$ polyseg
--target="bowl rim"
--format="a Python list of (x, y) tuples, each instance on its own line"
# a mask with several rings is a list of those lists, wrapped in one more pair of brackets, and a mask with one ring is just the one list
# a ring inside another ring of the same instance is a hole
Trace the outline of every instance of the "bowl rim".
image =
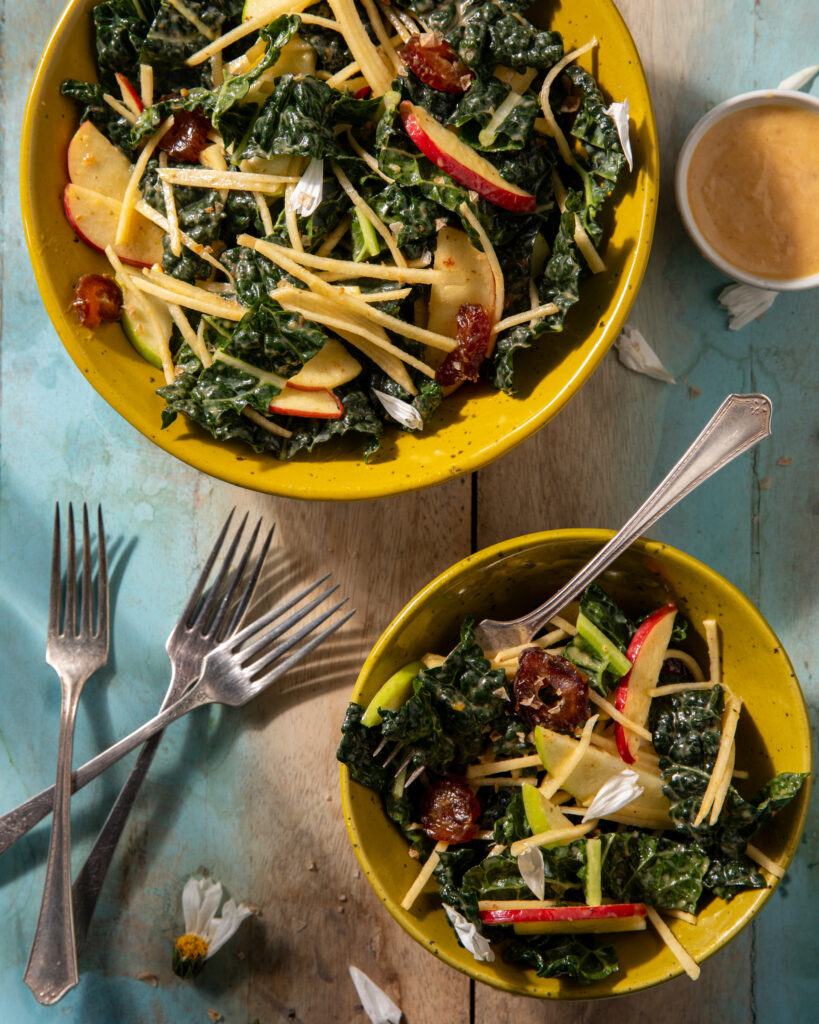
[[(93, 0), (68, 0), (39, 58), (26, 101), (21, 132), (20, 183), (21, 211), (27, 247), (40, 294), (53, 327), (75, 365), (96, 391), (118, 414), (157, 446), (180, 461), (225, 482), (268, 494), (319, 501), (358, 501), (391, 496), (431, 487), (483, 468), (533, 436), (564, 407), (585, 384), (616, 339), (645, 275), (656, 222), (660, 167), (656, 120), (645, 70), (633, 38), (613, 0), (606, 0), (612, 20), (631, 52), (629, 59), (645, 84), (645, 116), (641, 129), (647, 138), (642, 166), (640, 220), (631, 237), (634, 251), (622, 275), (614, 282), (612, 300), (620, 293), (594, 345), (585, 352), (572, 378), (563, 383), (530, 414), (523, 413), (514, 425), (490, 441), (477, 443), (449, 458), (410, 459), (407, 464), (409, 473), (355, 474), (349, 484), (343, 478), (327, 481), (320, 461), (298, 463), (307, 468), (295, 487), (289, 476), (269, 471), (281, 466), (272, 454), (266, 471), (247, 472), (256, 457), (249, 447), (234, 458), (216, 459), (214, 451), (230, 453), (230, 442), (217, 441), (201, 431), (202, 453), (167, 431), (146, 427), (119, 407), (119, 389), (94, 367), (86, 368), (82, 347), (73, 334), (67, 333), (62, 321), (64, 304), (51, 286), (37, 240), (36, 165), (32, 142), (49, 63), (59, 47), (61, 34), (78, 19)], [(391, 468), (401, 464), (406, 455), (390, 459)], [(361, 455), (354, 465), (365, 462)]]
[[(343, 815), (349, 839), (361, 868), (379, 899), (396, 922), (418, 943), (450, 966), (475, 979), (511, 993), (560, 1001), (614, 998), (655, 987), (683, 974), (683, 968), (677, 964), (666, 976), (643, 983), (639, 982), (624, 992), (592, 992), (579, 985), (554, 992), (534, 990), (522, 971), (520, 985), (495, 975), (490, 964), (460, 962), (443, 947), (431, 945), (420, 921), (402, 910), (387, 892), (364, 849), (354, 818), (354, 785), (346, 765), (340, 764), (339, 778)], [(593, 528), (564, 528), (536, 532), (510, 538), (479, 550), (461, 559), (440, 573), (411, 598), (384, 629), (361, 668), (349, 699), (354, 702), (369, 680), (369, 676), (402, 628), (433, 593), (465, 572), (483, 569), (497, 560), (555, 540), (589, 541), (601, 546), (615, 534), (613, 530)], [(795, 690), (795, 710), (800, 713), (807, 729), (806, 762), (807, 777), (802, 789), (801, 810), (780, 863), (786, 873), (794, 857), (807, 820), (814, 770), (814, 758), (808, 710), (800, 685), (786, 650), (760, 611), (734, 584), (698, 559), (667, 543), (641, 537), (626, 549), (659, 558), (667, 558), (699, 573), (710, 583), (726, 589), (729, 596), (743, 612), (754, 619), (767, 640), (776, 648), (792, 678)], [(752, 921), (778, 888), (780, 879), (772, 879), (767, 889), (753, 890), (752, 901), (737, 918), (696, 960), (702, 964), (739, 934)]]
[(674, 181), (676, 204), (686, 230), (703, 257), (719, 270), (736, 281), (758, 288), (775, 291), (793, 291), (810, 289), (819, 286), (819, 272), (797, 278), (774, 279), (754, 274), (736, 267), (716, 250), (702, 233), (694, 217), (688, 197), (687, 182), (691, 161), (698, 145), (707, 131), (726, 117), (740, 110), (756, 107), (782, 105), (808, 109), (819, 116), (819, 98), (798, 90), (786, 89), (751, 90), (729, 98), (718, 104), (697, 121), (687, 136), (679, 152), (675, 169)]

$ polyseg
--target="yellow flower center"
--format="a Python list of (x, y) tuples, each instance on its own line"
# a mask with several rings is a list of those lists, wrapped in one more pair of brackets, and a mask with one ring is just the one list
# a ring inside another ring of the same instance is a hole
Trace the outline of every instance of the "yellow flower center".
[(200, 936), (196, 934), (189, 933), (181, 936), (176, 940), (175, 947), (179, 954), (184, 958), (190, 960), (194, 960), (205, 957), (208, 951), (208, 944), (206, 940)]

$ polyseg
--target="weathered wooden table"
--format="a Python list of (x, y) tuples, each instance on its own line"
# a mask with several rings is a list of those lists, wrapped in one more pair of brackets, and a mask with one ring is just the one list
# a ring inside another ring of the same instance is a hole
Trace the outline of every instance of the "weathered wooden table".
[[(16, 145), (28, 83), (62, 0), (6, 4), (3, 46), (4, 207), (2, 475), (2, 673), (0, 684), (0, 804), (5, 810), (52, 781), (58, 716), (58, 685), (44, 656), (51, 521), (54, 500), (103, 502), (113, 555), (114, 625), (112, 664), (91, 683), (81, 705), (75, 760), (89, 756), (155, 712), (168, 679), (163, 643), (218, 525), (232, 505), (277, 520), (279, 570), (302, 577), (330, 568), (359, 613), (331, 649), (288, 678), (284, 686), (240, 712), (199, 712), (169, 731), (124, 838), (81, 958), (82, 983), (55, 1009), (39, 1008), (21, 981), (39, 904), (48, 838), (45, 823), (0, 860), (0, 1019), (11, 1024), (64, 1017), (84, 1024), (207, 1021), (211, 1009), (230, 1022), (333, 1024), (365, 1020), (346, 972), (350, 962), (367, 971), (402, 1006), (409, 1024), (526, 1024), (607, 1020), (789, 1024), (817, 1019), (816, 808), (791, 872), (755, 925), (705, 965), (697, 985), (684, 979), (616, 1003), (543, 1004), (476, 986), (417, 947), (387, 915), (359, 873), (342, 824), (334, 753), (344, 707), (364, 654), (391, 617), (431, 577), (470, 551), (511, 535), (562, 525), (617, 527), (658, 480), (729, 391), (764, 390), (775, 405), (773, 438), (720, 474), (654, 528), (653, 533), (710, 564), (748, 593), (779, 633), (814, 704), (819, 692), (809, 664), (816, 647), (816, 412), (818, 292), (782, 296), (761, 322), (731, 334), (714, 298), (725, 281), (696, 255), (676, 215), (671, 186), (675, 154), (690, 126), (710, 105), (737, 92), (771, 85), (817, 59), (819, 32), (811, 0), (731, 0), (674, 4), (619, 0), (645, 64), (656, 108), (662, 151), (663, 198), (649, 271), (632, 316), (678, 379), (673, 387), (630, 373), (610, 354), (578, 397), (539, 435), (484, 472), (423, 492), (375, 503), (336, 505), (267, 498), (223, 484), (177, 463), (144, 440), (81, 380), (45, 315), (27, 259), (19, 215)], [(191, 984), (171, 974), (169, 950), (181, 926), (180, 894), (185, 879), (202, 867), (262, 910)], [(74, 798), (75, 869), (82, 863), (130, 762)], [(157, 987), (137, 977), (154, 973)]]

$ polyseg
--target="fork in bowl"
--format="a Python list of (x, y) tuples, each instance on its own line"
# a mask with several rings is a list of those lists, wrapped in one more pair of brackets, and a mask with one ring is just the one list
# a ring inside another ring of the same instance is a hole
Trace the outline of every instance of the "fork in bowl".
[(96, 621), (93, 625), (93, 589), (90, 535), (87, 506), (83, 504), (83, 541), (79, 630), (77, 626), (75, 534), (73, 508), (69, 503), (65, 595), (64, 607), (61, 601), (61, 550), (59, 505), (55, 507), (46, 660), (59, 674), (62, 692), (57, 770), (54, 804), (55, 808), (43, 896), (32, 948), (23, 979), (40, 1003), (52, 1005), (78, 982), (77, 964), (71, 893), (70, 832), (71, 767), (75, 718), (80, 695), (87, 679), (107, 662), (109, 645), (107, 560), (102, 511), (98, 506), (97, 521), (98, 533)]

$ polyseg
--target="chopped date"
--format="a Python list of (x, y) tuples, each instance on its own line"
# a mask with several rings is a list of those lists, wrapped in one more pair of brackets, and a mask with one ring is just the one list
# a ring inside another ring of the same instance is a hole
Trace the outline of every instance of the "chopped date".
[(558, 732), (570, 732), (586, 721), (589, 715), (588, 688), (588, 677), (570, 662), (562, 657), (549, 654), (540, 647), (532, 647), (524, 650), (521, 654), (513, 686), (516, 711), (533, 729), (538, 724)]
[(433, 783), (422, 795), (420, 807), (422, 828), (426, 835), (433, 839), (450, 843), (460, 843), (469, 841), (476, 833), (481, 812), (480, 805), (472, 789), (464, 780), (453, 776), (448, 776)]
[(476, 381), (479, 375), (480, 368), (486, 356), (491, 336), (491, 322), (489, 316), (483, 306), (475, 304), (462, 304), (457, 315), (457, 347), (448, 354), (436, 373), (436, 381), (443, 386), (452, 386), (467, 380)]
[(174, 113), (172, 124), (159, 143), (159, 147), (176, 160), (194, 163), (198, 161), (201, 154), (208, 144), (208, 134), (213, 126), (198, 106), (194, 111), (179, 110)]
[(469, 87), (474, 77), (474, 73), (460, 61), (455, 52), (440, 32), (436, 31), (412, 36), (398, 53), (403, 62), (423, 83), (436, 90), (458, 95), (463, 94)]
[(96, 327), (105, 322), (114, 322), (120, 318), (123, 302), (121, 289), (114, 279), (105, 275), (88, 274), (81, 276), (75, 287), (72, 307), (77, 314), (81, 325), (87, 327)]

